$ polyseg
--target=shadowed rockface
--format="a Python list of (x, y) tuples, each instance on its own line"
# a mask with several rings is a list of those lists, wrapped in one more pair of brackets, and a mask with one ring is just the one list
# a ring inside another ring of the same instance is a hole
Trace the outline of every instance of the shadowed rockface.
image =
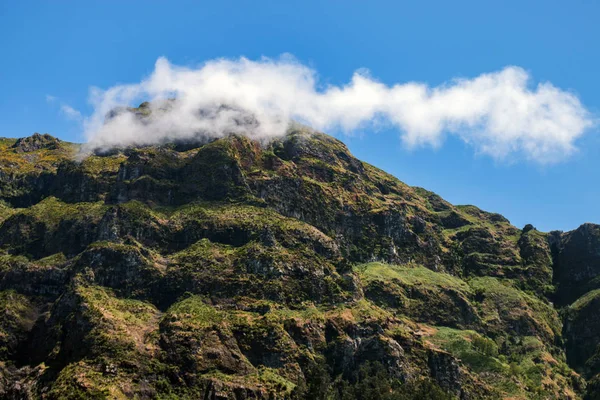
[(597, 346), (600, 341), (600, 227), (589, 223), (570, 233), (542, 233), (530, 226), (518, 230), (501, 215), (485, 212), (473, 206), (453, 206), (432, 192), (403, 184), (394, 177), (353, 157), (340, 140), (297, 126), (284, 137), (264, 145), (236, 135), (211, 141), (116, 150), (75, 160), (80, 146), (39, 134), (23, 139), (0, 139), (0, 303), (4, 310), (0, 316), (0, 398), (65, 399), (94, 398), (317, 399), (366, 399), (597, 398), (600, 379)]

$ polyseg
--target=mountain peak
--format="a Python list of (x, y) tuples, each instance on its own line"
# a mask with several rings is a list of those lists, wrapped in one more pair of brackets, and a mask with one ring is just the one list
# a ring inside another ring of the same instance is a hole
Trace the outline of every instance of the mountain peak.
[(15, 151), (20, 152), (31, 152), (40, 150), (44, 149), (53, 150), (57, 149), (61, 145), (61, 140), (46, 133), (42, 134), (36, 132), (32, 136), (17, 139), (17, 140), (12, 147)]

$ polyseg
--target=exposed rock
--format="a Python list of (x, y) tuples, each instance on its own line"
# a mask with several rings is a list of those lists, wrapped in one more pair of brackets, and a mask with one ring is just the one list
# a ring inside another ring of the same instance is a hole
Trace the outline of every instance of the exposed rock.
[(35, 133), (31, 136), (27, 137), (18, 139), (12, 147), (15, 151), (20, 152), (31, 152), (43, 149), (52, 150), (56, 150), (60, 145), (61, 141), (58, 139), (48, 134), (43, 134)]
[[(109, 150), (75, 161), (76, 145), (38, 134), (20, 140), (0, 139), (0, 290), (0, 398), (156, 398), (257, 399), (349, 398), (367, 387), (403, 398), (581, 398), (586, 385), (570, 366), (589, 379), (588, 396), (596, 395), (600, 373), (597, 348), (600, 342), (596, 297), (600, 268), (600, 229), (588, 223), (574, 232), (545, 234), (528, 225), (519, 230), (503, 217), (471, 206), (454, 206), (433, 193), (403, 184), (392, 176), (354, 158), (341, 141), (297, 125), (286, 136), (263, 144), (235, 134), (214, 141), (199, 137), (183, 142)], [(160, 106), (146, 104), (114, 112), (133, 112), (142, 122), (155, 112), (168, 112), (172, 101)], [(240, 114), (238, 123), (251, 129), (255, 122), (250, 115)], [(203, 110), (206, 118), (216, 118), (228, 109)], [(563, 330), (558, 308), (549, 299), (567, 307)]]
[(566, 305), (571, 303), (590, 290), (600, 287), (600, 242), (600, 225), (591, 224), (587, 223), (581, 226), (576, 230), (562, 234), (559, 241), (554, 242), (555, 261), (554, 266), (554, 278), (558, 285), (557, 299), (560, 304)]

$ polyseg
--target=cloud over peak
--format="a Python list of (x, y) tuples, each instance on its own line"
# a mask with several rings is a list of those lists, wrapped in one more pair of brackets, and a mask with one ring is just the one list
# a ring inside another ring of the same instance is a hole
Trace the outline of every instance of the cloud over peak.
[[(440, 146), (447, 135), (455, 135), (472, 146), (476, 151), (497, 158), (513, 156), (543, 163), (558, 162), (576, 151), (576, 142), (593, 124), (592, 117), (576, 96), (547, 82), (532, 86), (529, 74), (521, 68), (512, 66), (472, 78), (455, 79), (436, 87), (414, 82), (387, 85), (376, 80), (363, 71), (357, 71), (346, 85), (322, 87), (314, 70), (287, 56), (277, 59), (264, 58), (254, 62), (245, 58), (211, 60), (196, 68), (176, 66), (164, 58), (159, 58), (151, 75), (139, 83), (115, 86), (106, 90), (92, 89), (90, 97), (95, 110), (84, 122), (88, 145), (92, 148), (159, 142), (203, 136), (216, 137), (235, 132), (259, 139), (284, 135), (290, 121), (298, 121), (324, 131), (351, 131), (382, 123), (397, 128), (402, 141), (410, 148), (421, 146)], [(150, 118), (138, 118), (130, 113), (118, 113), (108, 120), (104, 117), (119, 106), (137, 104), (146, 100), (150, 101), (153, 112)], [(177, 99), (165, 108), (166, 100)]]

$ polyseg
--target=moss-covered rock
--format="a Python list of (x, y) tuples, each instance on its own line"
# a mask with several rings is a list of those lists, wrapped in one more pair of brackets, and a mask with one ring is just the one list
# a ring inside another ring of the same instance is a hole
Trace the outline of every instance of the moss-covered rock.
[(27, 297), (12, 290), (0, 291), (0, 360), (6, 362), (15, 359), (20, 346), (24, 346), (29, 331), (30, 331), (37, 316), (38, 310), (36, 305)]
[[(214, 140), (198, 137), (182, 142), (99, 151), (84, 156), (79, 146), (41, 134), (20, 140), (0, 139), (0, 308), (0, 397), (62, 399), (94, 398), (185, 399), (347, 399), (359, 393), (376, 398), (420, 399), (545, 398), (575, 399), (584, 393), (587, 378), (590, 399), (598, 393), (596, 299), (598, 272), (598, 226), (588, 224), (570, 233), (541, 233), (530, 225), (520, 230), (500, 215), (471, 206), (454, 206), (428, 190), (408, 186), (390, 175), (353, 157), (342, 141), (294, 124), (286, 136), (262, 143), (235, 134)], [(132, 113), (142, 120), (176, 105), (171, 101), (115, 111)], [(564, 330), (558, 308), (550, 300), (564, 307)], [(250, 115), (240, 123), (253, 125)]]
[(568, 307), (565, 312), (566, 316), (564, 330), (566, 342), (567, 355), (571, 364), (580, 372), (588, 376), (593, 376), (600, 373), (600, 289), (595, 289), (585, 294)]
[(401, 266), (378, 263), (371, 263), (357, 267), (358, 272), (361, 279), (366, 297), (380, 304), (396, 310), (416, 321), (437, 325), (461, 327), (476, 326), (480, 324), (479, 316), (471, 301), (473, 294), (471, 289), (464, 281), (445, 273), (439, 273), (420, 266)]

